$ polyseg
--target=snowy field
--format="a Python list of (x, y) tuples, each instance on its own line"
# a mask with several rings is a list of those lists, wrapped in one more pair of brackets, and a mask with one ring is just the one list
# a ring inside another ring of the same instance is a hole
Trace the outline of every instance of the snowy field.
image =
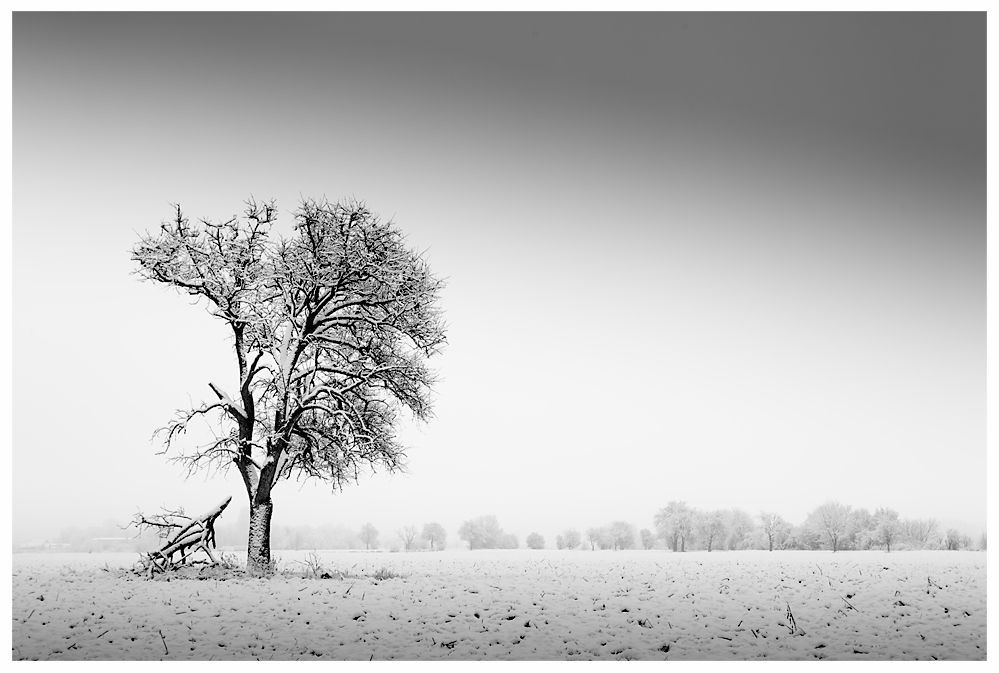
[(423, 553), (315, 552), (323, 567), (316, 577), (308, 563), (310, 552), (276, 552), (283, 574), (270, 579), (182, 579), (147, 581), (124, 571), (138, 558), (136, 554), (13, 554), (12, 658), (50, 660), (449, 660), (986, 660), (986, 553), (969, 552), (695, 552), (680, 554), (657, 551), (575, 552), (517, 550)]

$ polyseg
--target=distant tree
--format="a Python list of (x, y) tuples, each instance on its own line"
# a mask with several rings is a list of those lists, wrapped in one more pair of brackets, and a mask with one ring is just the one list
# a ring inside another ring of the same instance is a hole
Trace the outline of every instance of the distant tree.
[(414, 525), (407, 525), (395, 532), (397, 536), (403, 544), (403, 548), (407, 551), (411, 549), (413, 542), (418, 536), (418, 528)]
[[(295, 233), (286, 240), (271, 235), (278, 213), (273, 203), (259, 205), (250, 199), (242, 217), (191, 224), (177, 205), (173, 217), (139, 239), (130, 254), (139, 276), (201, 302), (231, 338), (235, 366), (229, 389), (210, 381), (211, 400), (182, 410), (161, 430), (165, 450), (192, 473), (203, 468), (238, 471), (246, 491), (250, 513), (246, 569), (251, 576), (271, 573), (272, 491), (280, 481), (318, 479), (338, 490), (369, 468), (394, 472), (405, 467), (405, 452), (395, 432), (405, 410), (421, 421), (432, 417), (432, 388), (437, 379), (427, 361), (445, 345), (445, 327), (438, 303), (443, 286), (418, 252), (408, 248), (403, 234), (393, 223), (383, 223), (361, 203), (304, 200), (294, 214)], [(209, 443), (191, 448), (179, 446), (192, 424), (203, 420), (220, 426)], [(197, 337), (191, 334), (182, 348), (195, 344)]]
[(501, 543), (509, 543), (509, 540), (503, 540), (505, 534), (500, 527), (496, 515), (485, 515), (464, 522), (458, 531), (459, 539), (467, 541), (470, 549), (489, 549), (504, 548)]
[(607, 531), (607, 536), (614, 550), (630, 548), (634, 546), (634, 533), (632, 524), (622, 521), (615, 521), (608, 526)]
[(702, 513), (697, 513), (695, 517), (695, 528), (700, 539), (704, 541), (707, 551), (711, 552), (716, 542), (720, 542), (724, 540), (727, 527), (727, 517), (725, 512), (721, 510), (715, 510)]
[(798, 525), (792, 526), (791, 532), (785, 542), (785, 548), (794, 549), (809, 550), (814, 551), (823, 549), (826, 545), (826, 540), (825, 535), (811, 526), (812, 522), (806, 517), (805, 521)]
[(753, 517), (743, 510), (738, 508), (734, 508), (728, 511), (728, 527), (729, 533), (725, 545), (730, 550), (746, 549), (751, 545), (751, 541), (755, 534), (755, 527)]
[(556, 547), (558, 550), (562, 550), (565, 546), (564, 537), (560, 534), (559, 533), (556, 537)]
[(537, 533), (533, 532), (526, 537), (526, 544), (528, 548), (537, 550), (540, 549), (544, 549), (545, 543), (543, 536)]
[(424, 524), (421, 535), (421, 538), (429, 543), (431, 551), (438, 549), (443, 548), (446, 540), (446, 531), (439, 523), (434, 522)]
[(913, 547), (924, 548), (931, 545), (931, 541), (935, 539), (937, 531), (938, 524), (936, 520), (932, 519), (907, 519), (902, 521), (901, 525), (902, 537), (909, 541)]
[(784, 537), (788, 534), (790, 527), (788, 523), (778, 514), (771, 512), (761, 512), (760, 517), (761, 529), (767, 539), (768, 545), (768, 550), (772, 552), (776, 542), (779, 546)]
[(585, 536), (591, 547), (591, 551), (595, 551), (596, 547), (602, 542), (603, 536), (603, 529), (596, 527), (591, 527), (586, 530)]
[(983, 551), (987, 550), (987, 535), (984, 531), (979, 538), (978, 545), (979, 549)]
[(377, 547), (378, 533), (377, 529), (369, 522), (362, 526), (359, 536), (361, 541), (365, 543), (365, 548), (369, 550), (372, 546)]
[(667, 547), (675, 552), (679, 550), (679, 533), (672, 514), (666, 507), (658, 511), (654, 517), (654, 524), (659, 538), (663, 539)]
[[(865, 508), (851, 509), (849, 528), (848, 539), (853, 548), (858, 549), (870, 549), (873, 545), (877, 544), (875, 528), (877, 524), (873, 515)], [(847, 548), (844, 544), (843, 548)]]
[(961, 533), (955, 529), (952, 528), (947, 530), (944, 542), (946, 550), (958, 550), (962, 547), (963, 537)]
[(686, 543), (692, 538), (694, 525), (694, 511), (683, 501), (671, 501), (666, 508), (660, 510), (654, 517), (654, 522), (660, 537), (664, 539), (673, 551), (685, 551)]
[(564, 548), (571, 550), (576, 549), (583, 542), (579, 531), (573, 528), (569, 528), (563, 532)]
[(519, 548), (519, 542), (515, 533), (501, 533), (498, 539), (497, 546), (501, 549), (515, 549)]
[(818, 507), (806, 517), (806, 525), (825, 539), (832, 551), (836, 552), (840, 548), (840, 542), (849, 536), (851, 520), (850, 513), (851, 507), (833, 501), (829, 501)]
[(648, 529), (642, 529), (640, 534), (642, 545), (645, 550), (650, 550), (654, 547), (655, 543), (655, 538), (652, 532)]
[(482, 534), (478, 527), (473, 520), (466, 520), (458, 529), (458, 538), (468, 542), (470, 550), (474, 550), (478, 544), (481, 549), (485, 546), (482, 538)]
[(901, 532), (898, 512), (892, 509), (882, 508), (878, 508), (873, 516), (874, 528), (873, 539), (879, 544), (885, 545), (888, 553), (890, 553), (892, 544), (897, 542)]

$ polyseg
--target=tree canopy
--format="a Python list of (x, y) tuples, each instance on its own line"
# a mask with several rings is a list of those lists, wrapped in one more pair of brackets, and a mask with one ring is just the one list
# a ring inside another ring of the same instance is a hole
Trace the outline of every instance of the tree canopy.
[(242, 216), (219, 222), (190, 223), (177, 205), (173, 220), (162, 224), (158, 232), (145, 234), (131, 252), (140, 276), (205, 300), (210, 314), (226, 323), (233, 336), (238, 378), (229, 389), (209, 381), (215, 400), (181, 412), (162, 430), (168, 452), (196, 417), (215, 418), (222, 428), (213, 442), (175, 456), (192, 470), (209, 464), (224, 469), (236, 464), (250, 498), (251, 510), (248, 569), (269, 563), (270, 489), (281, 479), (321, 479), (337, 490), (358, 478), (362, 468), (404, 469), (405, 453), (394, 432), (403, 408), (420, 421), (432, 418), (432, 386), (437, 380), (427, 361), (445, 345), (445, 327), (438, 304), (444, 282), (433, 275), (423, 256), (407, 247), (402, 232), (391, 223), (383, 223), (360, 202), (333, 203), (305, 199), (294, 213), (294, 236), (274, 240), (271, 235), (277, 212), (273, 203), (261, 205), (250, 199)]

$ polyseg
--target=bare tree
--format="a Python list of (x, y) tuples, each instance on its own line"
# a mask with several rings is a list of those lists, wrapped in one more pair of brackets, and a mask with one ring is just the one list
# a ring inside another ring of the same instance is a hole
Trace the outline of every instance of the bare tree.
[(397, 535), (400, 539), (406, 551), (410, 551), (414, 540), (417, 538), (418, 530), (415, 525), (407, 525), (396, 532)]
[(391, 223), (383, 223), (361, 203), (334, 204), (305, 200), (295, 213), (295, 236), (274, 241), (269, 236), (277, 215), (273, 203), (260, 206), (248, 200), (243, 218), (192, 225), (177, 205), (174, 219), (141, 239), (131, 252), (141, 277), (206, 301), (209, 314), (223, 322), (233, 336), (236, 373), (232, 396), (221, 385), (209, 382), (215, 400), (180, 412), (162, 431), (167, 452), (198, 418), (215, 419), (219, 426), (215, 441), (174, 457), (192, 472), (205, 466), (226, 469), (235, 463), (245, 485), (250, 507), (247, 571), (254, 575), (268, 572), (271, 566), (270, 532), (273, 509), (272, 490), (280, 479), (320, 479), (338, 490), (366, 469), (404, 470), (405, 453), (395, 434), (400, 411), (407, 408), (418, 421), (431, 418), (431, 391), (436, 378), (426, 363), (445, 344), (445, 327), (437, 305), (443, 285), (420, 255), (406, 247), (402, 233)]
[(773, 551), (775, 541), (779, 542), (788, 533), (790, 526), (779, 514), (771, 512), (761, 512), (759, 517), (761, 524), (761, 529), (767, 538), (769, 551)]
[(543, 536), (537, 533), (533, 532), (526, 537), (525, 543), (528, 548), (537, 550), (544, 549), (545, 543)]
[(438, 548), (443, 548), (446, 540), (446, 531), (439, 523), (433, 522), (424, 524), (423, 529), (421, 534), (421, 538), (429, 543), (432, 551)]
[(366, 549), (370, 549), (373, 546), (377, 547), (378, 533), (377, 529), (369, 522), (363, 525), (359, 535), (361, 541), (365, 543)]
[(654, 547), (655, 543), (655, 538), (652, 532), (648, 529), (642, 529), (640, 534), (642, 545), (645, 550), (650, 550)]

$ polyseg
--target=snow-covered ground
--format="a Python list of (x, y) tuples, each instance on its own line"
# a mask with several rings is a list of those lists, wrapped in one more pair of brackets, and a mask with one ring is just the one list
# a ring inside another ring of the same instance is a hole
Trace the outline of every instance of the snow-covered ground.
[(272, 659), (523, 660), (630, 659), (653, 660), (899, 660), (932, 659), (986, 660), (986, 554), (973, 552), (716, 552), (708, 553), (548, 551), (515, 550), (423, 553), (315, 552), (329, 578), (312, 577), (308, 552), (275, 552), (286, 574), (269, 579), (183, 579), (148, 581), (115, 568), (131, 567), (136, 554), (13, 554), (12, 658), (52, 660), (217, 660)]

